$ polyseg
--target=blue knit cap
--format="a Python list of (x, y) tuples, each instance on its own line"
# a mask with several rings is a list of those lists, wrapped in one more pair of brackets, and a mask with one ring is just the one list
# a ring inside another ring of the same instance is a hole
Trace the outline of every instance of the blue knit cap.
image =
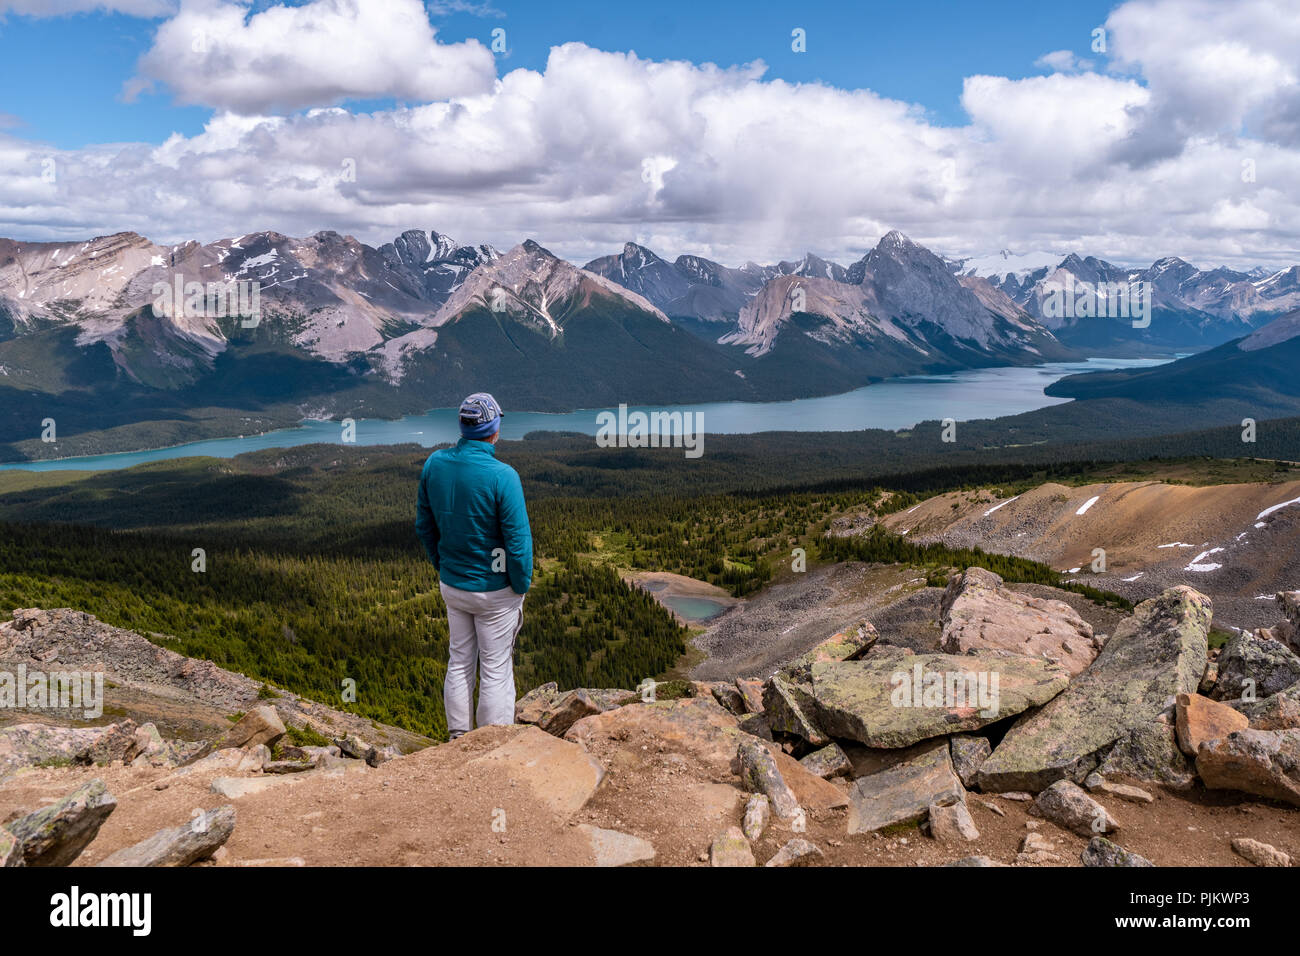
[(459, 425), (462, 436), (471, 439), (480, 439), (488, 437), (498, 431), (503, 413), (499, 405), (490, 393), (483, 392), (468, 395), (460, 405), (459, 414)]

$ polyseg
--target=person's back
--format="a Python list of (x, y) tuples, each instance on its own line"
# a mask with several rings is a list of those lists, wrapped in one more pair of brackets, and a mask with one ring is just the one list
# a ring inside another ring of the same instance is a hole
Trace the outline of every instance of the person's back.
[(531, 536), (519, 477), (513, 468), (495, 458), (495, 446), (483, 441), (463, 439), (455, 446), (432, 453), (426, 461), (421, 478), (421, 493), (434, 522), (420, 532), (428, 550), (432, 538), (441, 580), (459, 589), (480, 592), (511, 588), (520, 595), (528, 590), (532, 569)]
[(502, 412), (492, 397), (484, 392), (469, 396), (461, 406), (461, 439), (456, 446), (431, 453), (423, 468), (418, 489), (416, 530), (432, 563), (439, 570), (441, 592), (448, 609), (450, 656), (444, 688), (444, 701), (450, 736), (455, 737), (472, 729), (471, 712), (476, 671), (481, 670), (477, 724), (508, 724), (514, 721), (513, 645), (522, 622), (522, 604), (532, 577), (532, 541), (520, 479), (514, 469), (494, 457)]

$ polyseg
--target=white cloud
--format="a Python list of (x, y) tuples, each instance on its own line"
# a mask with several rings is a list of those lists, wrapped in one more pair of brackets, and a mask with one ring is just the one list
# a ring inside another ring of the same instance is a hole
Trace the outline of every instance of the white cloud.
[(1090, 70), (1095, 66), (1094, 61), (1089, 59), (1076, 57), (1072, 51), (1063, 49), (1047, 53), (1039, 57), (1035, 62), (1035, 66), (1057, 72), (1069, 73)]
[[(289, 63), (274, 60), (276, 21), (239, 20), (240, 69), (190, 63), (190, 84), (224, 109), (196, 136), (174, 135), (161, 145), (127, 144), (60, 153), (0, 131), (1, 236), (74, 237), (131, 229), (161, 241), (216, 238), (265, 228), (301, 235), (328, 227), (377, 244), (412, 226), (507, 247), (527, 236), (579, 261), (636, 238), (667, 257), (690, 251), (733, 264), (795, 257), (807, 250), (844, 261), (857, 258), (890, 228), (899, 228), (938, 251), (970, 255), (998, 249), (1075, 251), (1133, 264), (1176, 253), (1201, 266), (1300, 262), (1300, 144), (1282, 134), (1300, 124), (1287, 64), (1300, 62), (1300, 32), (1253, 0), (1244, 0), (1248, 16), (1212, 17), (1194, 6), (1135, 0), (1113, 13), (1108, 25), (1115, 71), (966, 79), (961, 98), (972, 122), (964, 127), (935, 126), (918, 107), (867, 91), (767, 80), (762, 62), (730, 68), (649, 60), (574, 43), (553, 48), (544, 71), (515, 70), (454, 99), (362, 114), (330, 107), (265, 117), (267, 76), (279, 76), (300, 106), (326, 103), (392, 81), (391, 70), (313, 68), (337, 32), (326, 29), (318, 45), (288, 50)], [(318, 1), (296, 9), (334, 12), (346, 23), (349, 4)], [(374, 48), (383, 29), (358, 23), (360, 49)], [(431, 30), (406, 49), (387, 43), (399, 58), (433, 42)], [(1199, 61), (1208, 42), (1214, 50), (1258, 52)], [(56, 159), (57, 182), (42, 179), (43, 160)], [(1198, 102), (1208, 87), (1222, 90), (1213, 102)], [(1215, 35), (1199, 36), (1202, 16)]]
[(335, 104), (350, 99), (392, 98), (425, 102), (490, 91), (497, 77), (493, 54), (475, 39), (453, 44), (439, 43), (420, 0), (313, 0), (301, 6), (273, 6), (250, 15), (246, 0), (186, 0), (177, 15), (160, 26), (150, 49), (140, 59), (137, 76), (125, 87), (128, 98), (158, 81), (171, 90), (179, 102), (250, 114)]
[(1134, 115), (1138, 123), (1129, 142), (1115, 154), (1119, 159), (1138, 164), (1176, 156), (1195, 137), (1259, 136), (1284, 145), (1300, 146), (1293, 121), (1300, 99), (1296, 64), (1300, 57), (1300, 5), (1284, 0), (1236, 0), (1230, 5), (1212, 0), (1134, 0), (1117, 8), (1108, 18), (1114, 66), (1142, 76), (1152, 91), (1151, 101)]

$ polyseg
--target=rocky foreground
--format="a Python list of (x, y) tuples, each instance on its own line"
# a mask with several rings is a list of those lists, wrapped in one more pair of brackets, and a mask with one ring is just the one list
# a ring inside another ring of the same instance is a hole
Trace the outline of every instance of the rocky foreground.
[[(325, 746), (293, 744), (292, 727), (303, 705), (294, 699), (256, 702), (238, 722), (203, 742), (168, 739), (153, 724), (126, 719), (90, 728), (27, 722), (0, 728), (0, 860), (6, 865), (325, 865), (500, 864), (785, 866), (854, 864), (1131, 866), (1211, 864), (1290, 866), (1300, 842), (1300, 591), (1278, 594), (1284, 620), (1210, 652), (1211, 601), (1190, 587), (1175, 587), (1140, 605), (1108, 635), (1097, 634), (1066, 604), (1010, 592), (991, 572), (975, 568), (953, 579), (943, 600), (941, 653), (918, 653), (885, 642), (868, 622), (830, 637), (771, 674), (726, 682), (652, 681), (637, 689), (537, 688), (518, 701), (515, 726), (486, 728), (416, 753), (341, 724)], [(60, 620), (89, 629), (85, 616), (41, 617), (44, 638), (72, 657), (73, 631), (60, 635)]]

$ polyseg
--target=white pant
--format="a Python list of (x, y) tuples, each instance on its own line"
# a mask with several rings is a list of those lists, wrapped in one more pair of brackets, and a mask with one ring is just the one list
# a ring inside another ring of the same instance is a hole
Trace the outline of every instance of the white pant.
[(447, 608), (449, 628), (449, 661), (444, 684), (444, 705), (449, 734), (454, 738), (473, 729), (471, 718), (476, 672), (480, 680), (476, 726), (515, 723), (515, 690), (513, 672), (514, 643), (522, 624), (523, 597), (509, 587), (489, 592), (464, 591), (440, 582), (440, 590)]

